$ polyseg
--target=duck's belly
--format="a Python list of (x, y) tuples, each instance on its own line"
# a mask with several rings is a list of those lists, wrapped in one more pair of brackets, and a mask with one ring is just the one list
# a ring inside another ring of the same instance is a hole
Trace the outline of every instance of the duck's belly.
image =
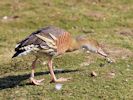
[(37, 51), (33, 51), (30, 53), (38, 57), (43, 57), (54, 56), (58, 56), (59, 55), (56, 51), (48, 50), (47, 51), (42, 49), (42, 50)]

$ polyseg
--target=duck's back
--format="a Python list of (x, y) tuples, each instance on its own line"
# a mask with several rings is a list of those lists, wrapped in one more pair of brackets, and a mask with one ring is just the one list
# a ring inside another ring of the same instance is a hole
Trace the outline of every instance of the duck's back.
[[(52, 55), (51, 56), (56, 54), (56, 55), (64, 53), (69, 47), (71, 43), (71, 38), (70, 33), (69, 33), (63, 29), (56, 27), (52, 26), (48, 26), (50, 27), (43, 28), (34, 32), (26, 38), (18, 43), (15, 49), (16, 52), (13, 57), (17, 57), (15, 56), (26, 54), (32, 51), (38, 52), (42, 52), (48, 55)], [(38, 37), (43, 37), (47, 40), (45, 40), (41, 38)]]

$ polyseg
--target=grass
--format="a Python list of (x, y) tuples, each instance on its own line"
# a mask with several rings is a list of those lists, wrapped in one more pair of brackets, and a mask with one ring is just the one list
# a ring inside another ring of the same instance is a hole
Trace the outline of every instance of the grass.
[[(24, 100), (85, 100), (133, 100), (133, 74), (132, 70), (133, 62), (133, 42), (133, 13), (132, 15), (133, 7), (133, 0), (68, 0), (67, 2), (64, 0), (24, 0), (0, 0), (0, 21), (1, 25), (0, 30), (0, 100), (18, 100), (16, 99)], [(37, 29), (44, 27), (49, 25), (57, 26), (63, 28), (67, 30), (74, 36), (80, 34), (86, 34), (91, 37), (97, 40), (109, 54), (110, 57), (116, 61), (110, 64), (106, 63), (103, 58), (95, 54), (87, 54), (79, 52), (75, 52), (70, 54), (66, 54), (61, 57), (54, 59), (55, 68), (60, 68), (65, 70), (64, 73), (57, 73), (56, 76), (59, 77), (72, 77), (73, 79), (69, 82), (63, 83), (63, 88), (59, 91), (55, 89), (55, 84), (49, 84), (50, 76), (46, 65), (43, 65), (43, 61), (47, 60), (42, 58), (37, 62), (36, 74), (36, 78), (46, 78), (42, 86), (38, 86), (30, 85), (29, 77), (31, 70), (30, 65), (34, 57), (30, 55), (13, 59), (10, 59), (14, 52), (14, 48), (17, 42), (21, 40)], [(96, 77), (92, 77), (91, 74), (92, 71), (96, 71), (97, 75)], [(120, 34), (123, 32), (125, 34)], [(7, 19), (4, 17), (7, 16)]]

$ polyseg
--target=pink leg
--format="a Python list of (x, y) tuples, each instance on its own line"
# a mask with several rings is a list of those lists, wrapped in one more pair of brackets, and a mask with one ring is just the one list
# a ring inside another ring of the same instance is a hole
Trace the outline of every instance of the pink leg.
[(48, 68), (50, 72), (51, 76), (51, 80), (57, 80), (53, 70), (52, 62), (52, 58), (49, 58), (48, 64)]
[(32, 66), (32, 70), (30, 79), (33, 84), (38, 85), (42, 85), (40, 83), (45, 79), (38, 80), (34, 79), (34, 75), (35, 65), (38, 58), (37, 58), (33, 61)]
[(57, 79), (54, 73), (52, 63), (52, 58), (50, 56), (48, 63), (48, 68), (50, 72), (51, 76), (51, 82), (57, 82), (58, 83), (67, 81), (71, 79), (72, 78), (61, 78)]
[(36, 58), (32, 63), (32, 70), (31, 77), (35, 77), (34, 76), (35, 65), (38, 58)]

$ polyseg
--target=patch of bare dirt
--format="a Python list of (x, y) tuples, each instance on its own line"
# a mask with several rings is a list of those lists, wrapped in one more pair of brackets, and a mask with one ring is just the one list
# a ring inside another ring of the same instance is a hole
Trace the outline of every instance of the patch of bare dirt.
[(128, 5), (119, 5), (118, 4), (117, 9), (123, 11), (121, 12), (126, 12), (130, 10), (131, 8), (132, 10), (132, 7)]
[(107, 53), (108, 53), (110, 57), (116, 60), (117, 59), (126, 59), (130, 57), (133, 57), (133, 52), (125, 48), (116, 47), (111, 45), (106, 46), (108, 45), (106, 45), (104, 48)]
[[(125, 59), (125, 60), (131, 57), (133, 57), (133, 52), (125, 48), (116, 47), (112, 45), (104, 45), (102, 46), (104, 51), (107, 53), (109, 58), (107, 60), (109, 59), (111, 62), (110, 63), (118, 61), (116, 60), (118, 59)], [(98, 57), (101, 57), (99, 58), (104, 59), (104, 57), (100, 56), (101, 55), (97, 56), (99, 55), (95, 53), (90, 53), (89, 56), (86, 56), (86, 61), (80, 64), (80, 66), (88, 66), (93, 63), (94, 63), (97, 58)]]
[(110, 71), (109, 73), (108, 71), (107, 77), (110, 78), (114, 78), (116, 75), (116, 73), (112, 71)]
[(94, 11), (93, 12), (89, 12), (85, 14), (85, 16), (90, 17), (94, 20), (106, 20), (107, 15), (102, 12)]
[(85, 66), (89, 66), (91, 64), (95, 62), (96, 56), (93, 56), (96, 54), (92, 53), (88, 53), (90, 54), (86, 54), (85, 60), (86, 59), (84, 63), (83, 61), (80, 65), (81, 67)]
[(128, 36), (133, 36), (133, 29), (125, 28), (127, 29), (119, 29), (115, 30), (116, 32), (117, 33), (121, 35)]

